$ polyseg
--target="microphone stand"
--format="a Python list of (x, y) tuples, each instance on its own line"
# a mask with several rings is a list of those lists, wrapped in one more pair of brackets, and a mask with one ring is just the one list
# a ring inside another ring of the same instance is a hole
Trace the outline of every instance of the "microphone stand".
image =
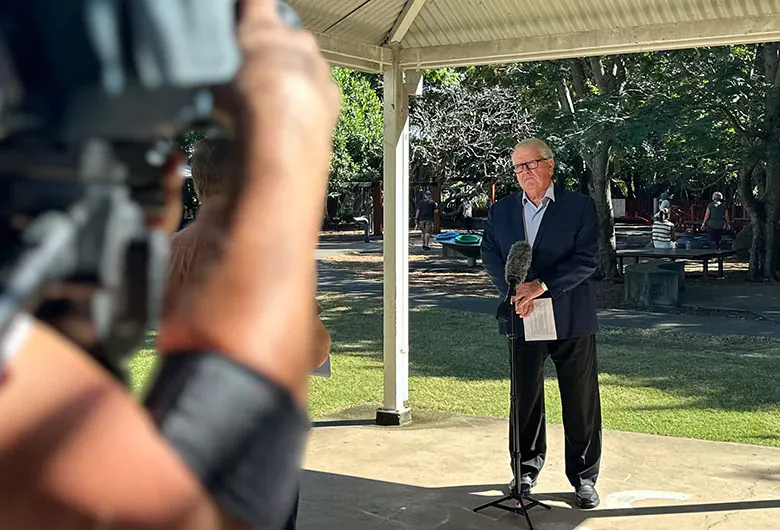
[[(512, 432), (514, 450), (512, 453), (514, 482), (509, 494), (497, 500), (484, 504), (473, 509), (474, 513), (490, 507), (497, 508), (524, 516), (530, 530), (535, 530), (527, 510), (539, 506), (551, 511), (551, 507), (535, 499), (528, 494), (521, 493), (521, 457), (520, 444), (521, 440), (520, 431), (520, 397), (518, 364), (516, 359), (517, 317), (514, 305), (511, 300), (515, 287), (514, 281), (510, 286), (507, 297), (500, 305), (496, 316), (497, 320), (510, 323), (507, 335), (510, 357), (510, 392), (511, 406), (510, 422), (513, 427)], [(514, 507), (502, 504), (509, 500), (514, 500), (516, 504)]]

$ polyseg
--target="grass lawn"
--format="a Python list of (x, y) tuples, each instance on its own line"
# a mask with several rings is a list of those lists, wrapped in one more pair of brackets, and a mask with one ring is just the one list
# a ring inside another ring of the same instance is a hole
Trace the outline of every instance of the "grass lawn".
[[(597, 338), (604, 428), (711, 440), (780, 446), (780, 340), (699, 335), (650, 330), (604, 329)], [(417, 308), (410, 314), (410, 406), (417, 410), (508, 417), (508, 360), (506, 342), (497, 335), (495, 320), (490, 316), (431, 308)], [(382, 314), (379, 300), (361, 300), (335, 293), (321, 293), (324, 320), (333, 337), (332, 379), (312, 378), (310, 403), (313, 416), (321, 418), (353, 407), (378, 405), (382, 395)], [(546, 367), (546, 400), (548, 421), (561, 422), (561, 412), (554, 367), (550, 360)], [(153, 351), (144, 349), (132, 362), (133, 386), (138, 391), (155, 364)]]

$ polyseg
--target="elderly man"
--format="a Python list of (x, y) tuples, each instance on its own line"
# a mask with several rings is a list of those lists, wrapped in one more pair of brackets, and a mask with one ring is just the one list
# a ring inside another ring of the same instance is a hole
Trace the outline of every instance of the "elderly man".
[(506, 296), (509, 287), (503, 276), (509, 248), (518, 240), (527, 240), (532, 247), (532, 261), (526, 282), (517, 286), (514, 298), (517, 318), (524, 319), (533, 313), (535, 298), (551, 297), (557, 339), (550, 341), (529, 341), (524, 338), (522, 319), (517, 326), (516, 349), (521, 410), (519, 426), (510, 424), (510, 453), (514, 453), (512, 429), (520, 429), (521, 477), (513, 478), (520, 481), (520, 493), (529, 494), (546, 460), (546, 443), (543, 366), (546, 357), (551, 357), (556, 367), (563, 411), (566, 475), (575, 490), (576, 505), (584, 509), (595, 508), (600, 502), (595, 486), (599, 470), (601, 450), (601, 416), (596, 357), (597, 320), (594, 298), (588, 280), (596, 269), (597, 237), (597, 217), (594, 202), (589, 197), (553, 186), (554, 156), (548, 145), (539, 139), (532, 138), (520, 141), (513, 154), (514, 171), (523, 193), (502, 199), (491, 206), (481, 248), (483, 264), (501, 296)]

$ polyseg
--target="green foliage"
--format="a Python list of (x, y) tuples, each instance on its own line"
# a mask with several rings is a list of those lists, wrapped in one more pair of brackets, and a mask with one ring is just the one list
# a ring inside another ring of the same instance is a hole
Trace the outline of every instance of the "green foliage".
[(460, 84), (461, 80), (461, 76), (459, 72), (452, 68), (442, 68), (444, 69), (430, 70), (426, 70), (424, 73), (425, 82), (436, 86), (447, 87)]
[[(708, 198), (715, 189), (724, 192), (729, 202), (740, 199), (769, 235), (780, 217), (780, 65), (780, 45), (767, 43), (685, 50), (425, 71), (425, 95), (412, 101), (410, 130), (413, 183), (440, 183), (454, 195), (484, 196), (489, 181), (497, 179), (499, 196), (517, 189), (510, 163), (511, 151), (518, 139), (532, 134), (546, 139), (556, 153), (558, 183), (594, 196), (601, 221), (599, 268), (607, 277), (614, 268), (614, 230), (608, 201), (611, 197), (650, 198), (665, 192), (692, 199)], [(344, 112), (334, 142), (331, 188), (337, 195), (355, 180), (381, 179), (381, 78), (337, 69), (333, 73), (345, 93)], [(750, 260), (754, 279), (778, 270), (780, 263), (780, 241), (763, 241), (759, 231)]]
[(381, 179), (382, 168), (383, 115), (381, 102), (377, 94), (377, 77), (341, 68), (333, 68), (333, 76), (341, 91), (342, 97), (341, 115), (333, 137), (333, 150), (330, 173), (330, 194), (337, 195), (350, 188), (349, 182), (373, 182)]

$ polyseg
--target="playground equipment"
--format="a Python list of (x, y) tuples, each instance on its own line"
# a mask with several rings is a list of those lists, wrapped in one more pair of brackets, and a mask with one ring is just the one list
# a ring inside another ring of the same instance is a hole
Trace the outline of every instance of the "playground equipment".
[(482, 236), (478, 234), (463, 234), (456, 232), (450, 232), (437, 235), (435, 240), (441, 244), (443, 249), (443, 256), (450, 257), (461, 255), (467, 258), (468, 262), (468, 266), (476, 266), (477, 260), (480, 256), (480, 247), (482, 240)]

